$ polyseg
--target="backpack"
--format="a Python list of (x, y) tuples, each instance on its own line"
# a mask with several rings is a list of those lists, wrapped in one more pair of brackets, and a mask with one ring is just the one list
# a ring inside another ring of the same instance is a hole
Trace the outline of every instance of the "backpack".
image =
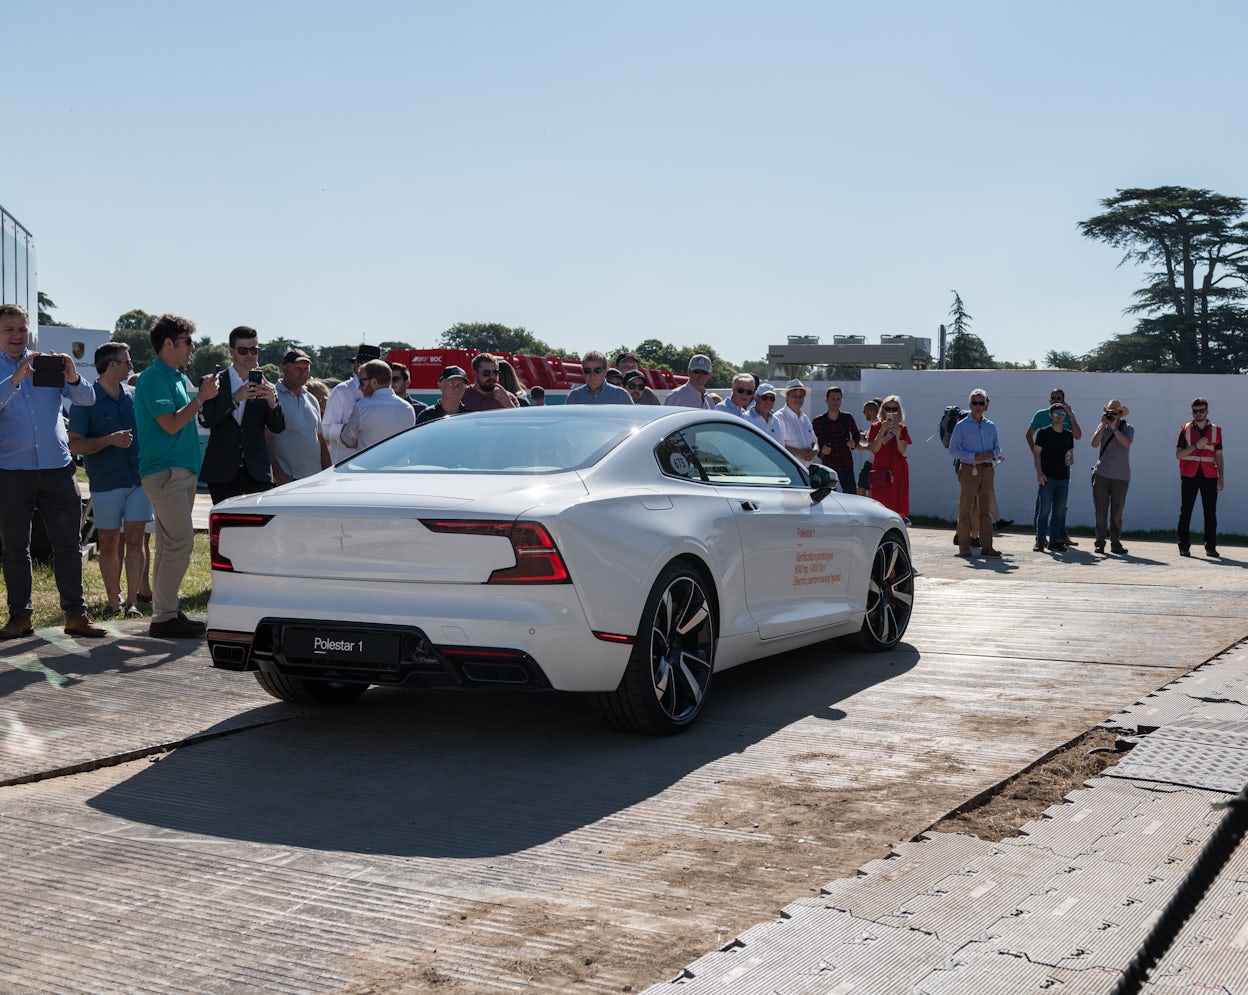
[(969, 415), (969, 411), (957, 405), (950, 405), (945, 407), (939, 423), (939, 436), (943, 446), (948, 448), (952, 432), (957, 423)]

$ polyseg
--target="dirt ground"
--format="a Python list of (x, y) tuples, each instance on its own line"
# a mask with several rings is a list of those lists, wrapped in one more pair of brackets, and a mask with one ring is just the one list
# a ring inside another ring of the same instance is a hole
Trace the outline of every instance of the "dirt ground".
[(1123, 754), (1116, 750), (1116, 734), (1104, 729), (1093, 729), (1079, 737), (1062, 749), (999, 786), (986, 797), (975, 800), (933, 826), (934, 831), (963, 833), (994, 842), (1017, 835), (1019, 827), (1040, 817), (1046, 809), (1060, 803), (1065, 796), (1119, 761)]
[[(573, 918), (552, 903), (537, 901), (510, 906), (507, 928), (535, 938), (530, 950), (517, 950), (509, 966), (514, 974), (529, 975), (550, 990), (587, 986), (600, 990), (605, 978), (625, 976), (640, 963), (653, 964), (654, 976), (638, 984), (622, 983), (615, 990), (634, 993), (709, 952), (707, 922), (714, 922), (721, 945), (803, 895), (818, 893), (811, 881), (824, 882), (845, 876), (871, 860), (884, 856), (892, 846), (880, 846), (893, 826), (878, 816), (881, 800), (870, 791), (816, 793), (759, 779), (757, 784), (739, 780), (730, 797), (706, 804), (705, 824), (756, 832), (757, 842), (736, 840), (709, 852), (705, 841), (674, 837), (639, 841), (629, 852), (633, 861), (666, 864), (665, 889), (655, 894), (652, 911), (668, 920), (662, 932), (654, 931), (651, 943), (632, 942), (622, 950), (599, 920)], [(933, 831), (964, 833), (991, 840), (1006, 839), (1121, 758), (1114, 733), (1095, 728), (932, 826)], [(346, 990), (351, 995), (388, 995), (429, 992), (444, 995), (467, 995), (480, 989), (440, 970), (437, 949), (385, 972), (376, 969), (379, 951), (368, 951), (370, 965), (354, 964), (357, 982)], [(498, 923), (487, 914), (472, 922), (462, 915), (463, 945), (489, 947), (498, 942)], [(706, 890), (706, 860), (715, 863), (717, 874), (733, 881), (732, 892), (752, 896), (748, 907), (726, 908), (721, 894)], [(832, 853), (817, 840), (794, 834), (801, 827), (817, 826), (838, 841)], [(913, 793), (916, 805), (932, 791), (929, 785), (917, 783), (886, 788), (894, 804), (898, 791)], [(540, 937), (575, 938), (571, 944), (544, 944)], [(688, 926), (673, 931), (671, 919), (684, 919)]]

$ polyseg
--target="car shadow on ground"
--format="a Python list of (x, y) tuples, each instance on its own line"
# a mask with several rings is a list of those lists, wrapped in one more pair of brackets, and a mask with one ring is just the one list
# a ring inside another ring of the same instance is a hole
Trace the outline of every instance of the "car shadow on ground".
[(618, 813), (669, 788), (690, 773), (745, 750), (790, 724), (812, 718), (835, 721), (846, 716), (840, 706), (857, 692), (914, 668), (920, 654), (906, 643), (881, 654), (856, 654), (831, 643), (761, 660), (716, 675), (707, 708), (691, 730), (675, 737), (652, 738), (622, 734), (608, 729), (583, 696), (373, 689), (351, 707), (325, 710), (180, 749), (88, 801), (97, 810), (138, 823), (207, 836), (310, 849), (437, 858), (481, 858), (520, 852)]

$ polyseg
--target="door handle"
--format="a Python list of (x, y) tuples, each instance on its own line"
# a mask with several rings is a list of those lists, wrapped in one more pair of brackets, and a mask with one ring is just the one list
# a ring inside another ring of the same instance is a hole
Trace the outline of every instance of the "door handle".
[(757, 511), (759, 506), (754, 502), (750, 500), (741, 500), (741, 507), (743, 511)]

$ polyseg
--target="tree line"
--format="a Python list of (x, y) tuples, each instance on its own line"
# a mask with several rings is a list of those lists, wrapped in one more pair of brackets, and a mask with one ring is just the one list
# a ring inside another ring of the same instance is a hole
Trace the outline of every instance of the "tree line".
[[(1243, 198), (1178, 186), (1121, 189), (1101, 202), (1104, 212), (1077, 224), (1081, 235), (1123, 252), (1119, 265), (1132, 264), (1146, 268), (1145, 281), (1123, 313), (1137, 317), (1133, 329), (1111, 336), (1086, 354), (1050, 350), (1044, 357), (1045, 366), (1104, 372), (1193, 373), (1242, 373), (1248, 370), (1248, 219), (1244, 217), (1248, 203)], [(421, 343), (415, 348), (452, 348), (576, 359), (580, 354), (549, 345), (521, 326), (479, 322), (456, 324), (442, 332), (435, 343)], [(603, 350), (610, 357), (624, 351), (635, 353), (644, 367), (684, 372), (691, 355), (704, 352), (713, 362), (713, 383), (727, 384), (738, 370), (766, 376), (766, 358), (737, 364), (724, 359), (707, 342), (681, 347), (652, 338)], [(973, 320), (955, 290), (946, 366), (964, 369), (1036, 369), (1035, 359), (1023, 364), (995, 360), (981, 337), (970, 330)], [(281, 358), (290, 348), (303, 348), (312, 358), (319, 377), (346, 377), (358, 343), (318, 347), (289, 338), (262, 339), (261, 363), (275, 377)], [(115, 323), (115, 338), (128, 343), (136, 366), (145, 366), (153, 357), (147, 333), (154, 316), (137, 308), (120, 316)], [(205, 335), (197, 341), (189, 372), (194, 378), (230, 363), (226, 345)], [(39, 324), (64, 324), (53, 318), (54, 301), (39, 292)], [(828, 366), (819, 379), (856, 379), (860, 370)], [(378, 342), (380, 349), (414, 348), (409, 342)]]

